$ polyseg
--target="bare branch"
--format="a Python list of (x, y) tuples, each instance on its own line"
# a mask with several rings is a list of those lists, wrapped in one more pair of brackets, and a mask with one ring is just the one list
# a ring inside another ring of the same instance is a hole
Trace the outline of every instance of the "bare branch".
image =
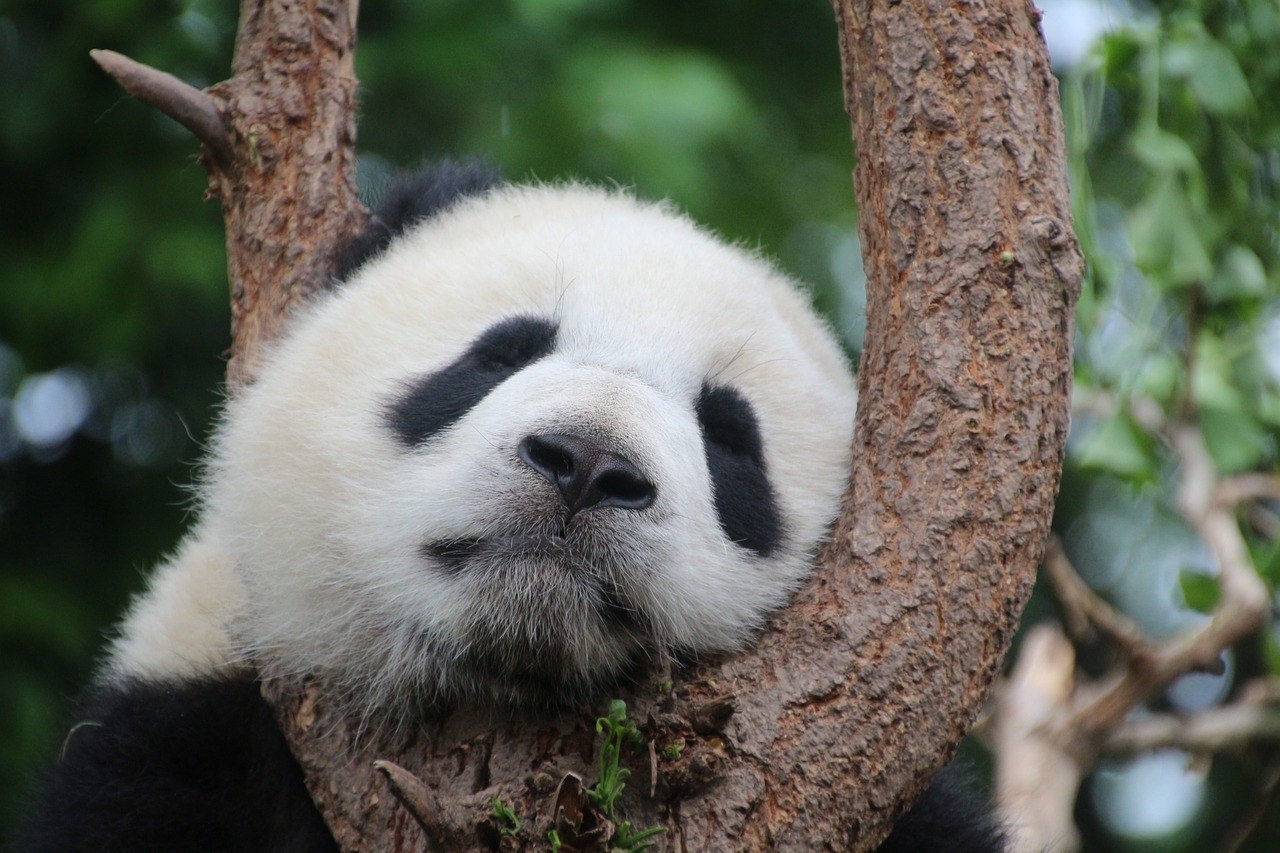
[(989, 728), (989, 741), (996, 756), (996, 790), (1002, 816), (1010, 828), (1012, 851), (1076, 850), (1081, 842), (1073, 821), (1073, 806), (1086, 764), (1053, 736), (1051, 723), (1073, 690), (1075, 655), (1069, 640), (1052, 623), (1034, 626), (1023, 641), (1017, 663), (997, 693), (997, 724)]
[(1223, 506), (1229, 508), (1244, 502), (1259, 500), (1273, 500), (1280, 501), (1280, 476), (1273, 474), (1253, 472), (1234, 476), (1220, 481), (1214, 501)]
[(1062, 664), (1068, 684), (1071, 666), (1051, 652), (1055, 642), (1066, 644), (1064, 636), (1029, 635), (1010, 679), (1001, 686), (989, 739), (996, 753), (1001, 808), (1022, 817), (1014, 836), (1014, 850), (1063, 849), (1079, 843), (1062, 828), (1070, 823), (1075, 790), (1083, 775), (1103, 753), (1127, 755), (1169, 746), (1206, 753), (1259, 740), (1280, 740), (1280, 713), (1273, 681), (1257, 682), (1242, 692), (1236, 703), (1189, 717), (1167, 715), (1129, 721), (1129, 712), (1181, 675), (1217, 662), (1226, 649), (1263, 628), (1269, 612), (1269, 592), (1253, 566), (1235, 512), (1242, 502), (1276, 496), (1277, 478), (1253, 473), (1221, 481), (1196, 423), (1149, 417), (1148, 422), (1164, 436), (1181, 460), (1178, 507), (1185, 520), (1209, 548), (1217, 564), (1221, 598), (1209, 619), (1189, 634), (1163, 642), (1152, 641), (1127, 617), (1114, 610), (1081, 580), (1055, 540), (1047, 551), (1045, 568), (1062, 604), (1069, 627), (1101, 630), (1125, 652), (1125, 661), (1099, 682), (1077, 684), (1069, 690), (1045, 691), (1043, 682)]
[(1074, 636), (1090, 639), (1095, 637), (1094, 629), (1100, 631), (1115, 643), (1125, 657), (1131, 659), (1146, 658), (1152, 654), (1153, 646), (1137, 623), (1114, 608), (1091, 588), (1080, 576), (1066, 555), (1060, 540), (1055, 536), (1050, 539), (1046, 552), (1044, 568), (1064, 611), (1064, 621), (1068, 629)]
[(172, 75), (140, 63), (114, 51), (97, 49), (90, 51), (90, 57), (131, 95), (153, 106), (188, 129), (210, 152), (222, 164), (230, 163), (233, 155), (228, 132), (215, 99), (205, 92), (188, 84)]
[(1221, 600), (1208, 621), (1196, 631), (1163, 644), (1141, 664), (1113, 674), (1094, 689), (1078, 691), (1076, 709), (1064, 724), (1063, 732), (1105, 732), (1120, 724), (1128, 711), (1182, 674), (1215, 663), (1223, 651), (1261, 628), (1268, 613), (1269, 597), (1264, 583), (1253, 568), (1247, 548), (1232, 511), (1213, 499), (1219, 493), (1216, 472), (1197, 425), (1181, 423), (1170, 426), (1169, 440), (1182, 461), (1179, 507), (1184, 517), (1210, 549), (1218, 566)]
[(1262, 740), (1280, 740), (1280, 709), (1273, 706), (1250, 703), (1238, 703), (1208, 710), (1189, 716), (1165, 714), (1127, 722), (1109, 735), (1103, 747), (1104, 751), (1113, 755), (1131, 755), (1166, 748), (1173, 748), (1196, 752), (1216, 752)]

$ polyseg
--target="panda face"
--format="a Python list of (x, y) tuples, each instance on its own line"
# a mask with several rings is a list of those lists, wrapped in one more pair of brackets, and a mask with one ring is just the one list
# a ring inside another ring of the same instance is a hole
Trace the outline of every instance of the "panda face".
[(686, 655), (738, 648), (802, 580), (846, 484), (854, 402), (852, 379), (831, 335), (784, 276), (750, 253), (725, 245), (662, 206), (583, 187), (514, 187), (472, 199), (400, 237), (323, 303), (308, 310), (264, 364), (254, 385), (231, 402), (213, 456), (204, 523), (225, 546), (246, 591), (236, 642), (271, 673), (316, 674), (363, 706), (468, 700), (518, 702), (570, 700), (669, 650)]

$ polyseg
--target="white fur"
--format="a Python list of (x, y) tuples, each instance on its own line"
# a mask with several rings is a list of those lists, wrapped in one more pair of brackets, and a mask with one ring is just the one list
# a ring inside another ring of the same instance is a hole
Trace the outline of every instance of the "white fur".
[[(365, 703), (379, 705), (480, 693), (519, 696), (466, 670), (473, 651), (519, 657), (551, 648), (554, 659), (522, 662), (551, 669), (571, 690), (612, 674), (631, 656), (667, 646), (701, 652), (738, 648), (804, 577), (846, 485), (854, 405), (853, 381), (832, 336), (791, 282), (754, 254), (721, 243), (664, 205), (642, 203), (621, 192), (563, 187), (503, 187), (412, 229), (331, 296), (303, 312), (263, 366), (256, 382), (230, 403), (212, 457), (200, 524), (177, 559), (160, 570), (149, 594), (135, 606), (113, 656), (111, 671), (182, 675), (252, 656), (270, 672), (313, 673)], [(643, 638), (604, 630), (594, 616), (592, 594), (573, 574), (513, 545), (511, 563), (445, 573), (421, 552), (424, 543), (447, 538), (535, 536), (554, 501), (549, 484), (517, 459), (516, 444), (528, 434), (585, 430), (616, 444), (657, 485), (657, 500), (646, 511), (600, 510), (581, 515), (582, 533), (567, 559), (615, 587), (651, 626)], [(420, 448), (405, 449), (386, 425), (384, 411), (410, 381), (448, 364), (494, 321), (519, 314), (554, 319), (559, 325), (555, 352), (502, 383), (458, 423)], [(766, 559), (726, 540), (718, 522), (694, 404), (705, 381), (735, 387), (751, 402), (763, 436), (767, 470), (784, 523), (785, 541)]]

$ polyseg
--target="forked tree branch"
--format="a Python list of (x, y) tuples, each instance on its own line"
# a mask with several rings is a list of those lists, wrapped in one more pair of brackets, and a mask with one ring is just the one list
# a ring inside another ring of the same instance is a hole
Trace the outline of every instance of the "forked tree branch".
[[(631, 785), (622, 807), (638, 826), (661, 824), (667, 846), (680, 849), (873, 848), (955, 746), (980, 708), (1029, 593), (1052, 512), (1066, 434), (1074, 305), (1083, 265), (1071, 227), (1058, 99), (1035, 9), (1028, 0), (835, 0), (846, 95), (859, 157), (856, 185), (868, 282), (868, 324), (850, 490), (814, 579), (747, 654), (638, 684), (625, 698), (650, 739), (662, 747), (652, 799)], [(243, 0), (232, 78), (208, 91), (229, 131), (231, 162), (210, 164), (212, 190), (224, 204), (233, 299), (233, 386), (251, 376), (262, 344), (281, 329), (292, 303), (323, 285), (340, 244), (367, 216), (354, 197), (354, 2)], [(317, 803), (340, 845), (347, 850), (418, 849), (426, 843), (423, 829), (388, 791), (382, 758), (429, 784), (434, 800), (428, 832), (452, 850), (488, 844), (486, 803), (498, 797), (524, 819), (518, 842), (541, 845), (554, 821), (556, 780), (592, 778), (593, 714), (494, 723), (467, 712), (432, 721), (406, 740), (358, 732), (315, 685), (273, 682), (265, 687)], [(732, 717), (702, 713), (709, 707), (735, 707)], [(652, 765), (635, 755), (637, 779)]]
[[(1217, 566), (1221, 598), (1207, 620), (1194, 631), (1160, 642), (1148, 638), (1136, 624), (1087, 587), (1056, 542), (1049, 548), (1045, 564), (1068, 626), (1091, 625), (1107, 635), (1122, 653), (1114, 669), (1095, 682), (1076, 679), (1070, 644), (1054, 627), (1040, 626), (1025, 640), (1018, 663), (997, 691), (996, 711), (988, 729), (996, 760), (998, 796), (1014, 831), (1015, 851), (1074, 850), (1080, 842), (1071, 820), (1079, 782), (1104, 754), (1131, 754), (1164, 747), (1204, 752), (1255, 741), (1280, 739), (1280, 711), (1274, 689), (1245, 690), (1233, 704), (1187, 717), (1168, 715), (1129, 720), (1130, 712), (1188, 672), (1213, 666), (1228, 648), (1261, 630), (1269, 613), (1269, 593), (1252, 565), (1235, 513), (1239, 502), (1274, 496), (1275, 479), (1267, 475), (1246, 475), (1220, 480), (1196, 423), (1150, 419), (1179, 457), (1178, 508), (1184, 520), (1207, 545)], [(1061, 688), (1050, 693), (1041, 688), (1049, 677)]]

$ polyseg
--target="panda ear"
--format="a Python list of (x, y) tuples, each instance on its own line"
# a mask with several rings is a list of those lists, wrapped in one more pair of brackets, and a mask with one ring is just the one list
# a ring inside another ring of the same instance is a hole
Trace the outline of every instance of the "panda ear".
[(464, 198), (482, 193), (502, 183), (501, 173), (493, 166), (483, 161), (462, 161), (444, 160), (423, 168), (415, 173), (400, 176), (384, 191), (366, 228), (349, 242), (339, 260), (335, 281), (343, 281), (367, 261), (378, 254), (394, 239), (415, 223), (442, 213)]

